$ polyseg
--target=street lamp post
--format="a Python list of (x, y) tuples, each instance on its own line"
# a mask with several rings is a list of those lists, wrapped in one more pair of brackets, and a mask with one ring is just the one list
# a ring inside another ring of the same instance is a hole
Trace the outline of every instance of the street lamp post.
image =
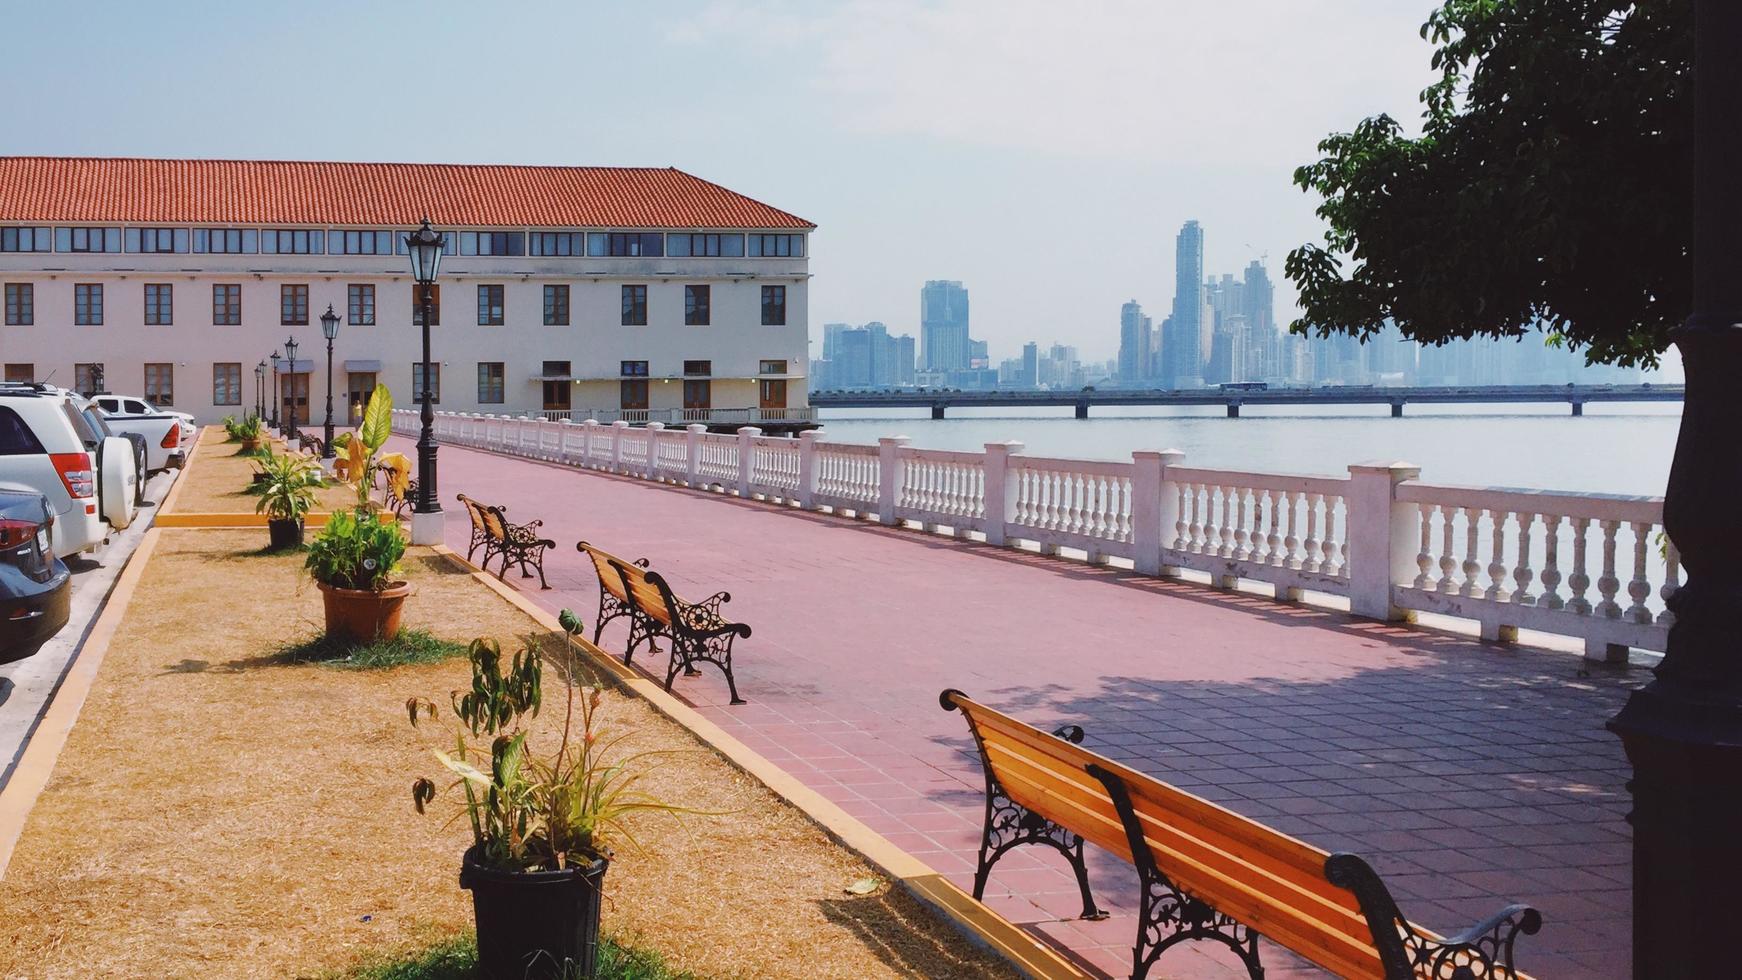
[(1736, 833), (1736, 815), (1742, 811), (1742, 635), (1735, 618), (1742, 605), (1742, 570), (1733, 557), (1742, 550), (1742, 511), (1734, 503), (1742, 479), (1742, 399), (1733, 388), (1742, 368), (1742, 242), (1742, 88), (1742, 60), (1735, 55), (1742, 32), (1742, 5), (1730, 0), (1698, 0), (1693, 6), (1692, 312), (1671, 335), (1682, 356), (1687, 381), (1681, 423), (1663, 506), (1665, 531), (1679, 552), (1686, 580), (1667, 602), (1674, 615), (1666, 652), (1650, 683), (1634, 692), (1608, 727), (1620, 737), (1631, 765), (1633, 852), (1633, 976), (1677, 979), (1733, 975), (1734, 938), (1742, 929), (1742, 905), (1734, 890), (1742, 875), (1742, 836)]
[(263, 418), (265, 414), (264, 402), (265, 394), (265, 384), (266, 362), (263, 358), (254, 370), (256, 377), (256, 393), (255, 414), (256, 418)]
[(279, 370), (282, 355), (275, 350), (270, 356), (272, 380), (272, 412), (269, 424), (271, 428), (277, 430), (280, 424), (279, 417), (279, 409), (281, 386), (279, 379)]
[(327, 371), (323, 459), (333, 459), (336, 455), (333, 448), (334, 434), (333, 403), (333, 346), (338, 331), (339, 319), (330, 303), (328, 309), (320, 318), (323, 333), (326, 339)]
[(422, 327), (422, 347), (421, 428), (417, 445), (418, 467), (418, 488), (413, 507), (412, 541), (415, 545), (439, 543), (442, 536), (442, 516), (437, 494), (437, 446), (433, 430), (433, 376), (430, 339), (432, 287), (438, 274), (443, 248), (443, 235), (431, 229), (426, 216), (417, 231), (405, 237), (414, 279), (418, 288), (419, 313)]
[[(297, 436), (297, 410), (298, 406), (294, 404), (294, 400), (288, 400), (285, 406), (287, 443), (295, 443)], [(298, 373), (296, 357), (298, 345), (293, 336), (287, 338), (284, 348), (288, 363), (287, 372), (288, 376), (293, 377)]]

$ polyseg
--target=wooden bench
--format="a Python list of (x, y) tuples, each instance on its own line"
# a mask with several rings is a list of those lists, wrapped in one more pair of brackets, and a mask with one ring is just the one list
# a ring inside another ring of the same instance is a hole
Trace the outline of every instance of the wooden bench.
[(722, 670), (727, 680), (732, 704), (746, 703), (737, 693), (732, 663), (732, 649), (735, 638), (751, 636), (750, 626), (725, 620), (720, 610), (731, 594), (721, 591), (699, 602), (690, 602), (675, 595), (662, 575), (649, 570), (645, 558), (629, 563), (581, 541), (575, 546), (591, 558), (601, 581), (601, 620), (595, 632), (596, 644), (609, 607), (612, 619), (625, 614), (631, 618), (630, 641), (624, 655), (625, 665), (630, 664), (636, 647), (644, 640), (649, 643), (650, 652), (658, 652), (655, 638), (664, 636), (670, 644), (670, 663), (663, 686), (669, 691), (679, 670), (689, 675), (699, 674), (694, 664), (707, 661)]
[(456, 497), (466, 508), (473, 525), (471, 546), (468, 552), (468, 561), (480, 545), (485, 550), (478, 566), (488, 572), (491, 559), (502, 558), (497, 574), (503, 580), (509, 564), (518, 564), (525, 578), (532, 578), (532, 569), (536, 569), (542, 588), (549, 589), (542, 565), (544, 552), (555, 547), (554, 540), (539, 537), (538, 529), (542, 527), (542, 520), (534, 520), (517, 526), (506, 519), (504, 507), (483, 504), (463, 494)]
[(1518, 933), (1536, 934), (1541, 914), (1526, 905), (1511, 905), (1459, 935), (1443, 937), (1406, 920), (1374, 868), (1354, 853), (1331, 854), (1080, 747), (1081, 729), (1071, 726), (1051, 735), (974, 701), (956, 690), (940, 694), (942, 708), (963, 712), (978, 747), (986, 779), (986, 818), (973, 895), (981, 899), (992, 866), (1004, 853), (1022, 844), (1043, 844), (1061, 851), (1071, 862), (1084, 897), (1084, 917), (1097, 917), (1081, 856), (1085, 840), (1135, 865), (1141, 881), (1139, 917), (1131, 977), (1145, 978), (1161, 953), (1179, 942), (1203, 939), (1224, 943), (1240, 957), (1253, 978), (1261, 978), (1259, 934), (1341, 977), (1450, 980), (1524, 977), (1514, 968), (1513, 947)]
[[(418, 484), (415, 478), (407, 481), (405, 497), (401, 497), (394, 492), (390, 481), (386, 482), (383, 497), (385, 507), (394, 514), (397, 519), (403, 519), (417, 497), (418, 491)], [(374, 476), (379, 485), (383, 479), (382, 473), (378, 468)]]

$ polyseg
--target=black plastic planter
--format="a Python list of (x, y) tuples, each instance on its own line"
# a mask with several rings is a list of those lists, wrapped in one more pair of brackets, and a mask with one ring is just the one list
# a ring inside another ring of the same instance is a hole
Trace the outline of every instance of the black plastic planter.
[(499, 870), (482, 864), (478, 845), (464, 854), (459, 884), (473, 893), (480, 976), (489, 980), (549, 980), (572, 977), (593, 978), (596, 972), (602, 882), (609, 862), (602, 858), (587, 866), (558, 871), (520, 872)]
[(290, 520), (270, 519), (268, 523), (270, 549), (276, 551), (302, 546), (304, 539), (304, 525), (302, 519)]

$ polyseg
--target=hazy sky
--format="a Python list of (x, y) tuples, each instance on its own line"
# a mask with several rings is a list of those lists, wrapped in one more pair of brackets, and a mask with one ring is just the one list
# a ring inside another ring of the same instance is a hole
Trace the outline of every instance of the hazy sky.
[(1174, 233), (1190, 217), (1206, 226), (1206, 272), (1235, 272), (1263, 253), (1279, 286), (1279, 318), (1291, 312), (1280, 266), (1287, 250), (1319, 234), (1310, 199), (1289, 182), (1322, 135), (1383, 111), (1414, 125), (1431, 49), (1416, 34), (1434, 0), (1157, 0), (1101, 3), (1028, 0), (881, 0), (863, 3), (26, 3), (5, 0), (3, 153), (676, 166), (815, 221), (811, 323), (878, 320), (917, 335), (919, 285), (927, 278), (963, 279), (972, 292), (974, 335), (990, 339), (993, 357), (1013, 356), (1025, 339), (1078, 344), (1086, 358), (1114, 356), (1120, 303), (1134, 297), (1160, 316), (1172, 302)]

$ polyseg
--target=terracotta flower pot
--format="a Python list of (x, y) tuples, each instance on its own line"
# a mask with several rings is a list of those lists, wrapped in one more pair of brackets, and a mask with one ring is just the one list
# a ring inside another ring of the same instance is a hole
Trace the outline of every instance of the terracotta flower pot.
[(380, 592), (339, 588), (316, 582), (323, 594), (326, 631), (329, 636), (344, 637), (361, 642), (395, 637), (400, 630), (403, 603), (411, 590), (408, 582), (392, 583)]
[(246, 439), (241, 440), (241, 453), (247, 454), (256, 452), (261, 448), (262, 439), (258, 438)]

